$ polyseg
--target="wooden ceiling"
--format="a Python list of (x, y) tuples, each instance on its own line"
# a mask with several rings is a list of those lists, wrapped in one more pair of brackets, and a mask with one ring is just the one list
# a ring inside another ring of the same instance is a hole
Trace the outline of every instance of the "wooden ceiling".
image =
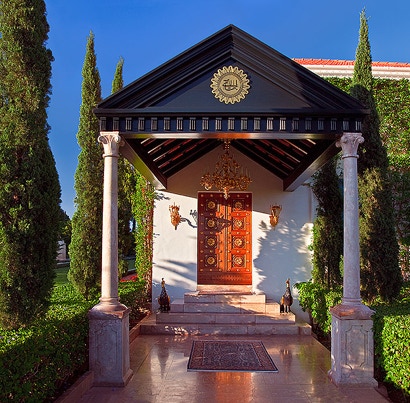
[[(94, 111), (99, 118), (101, 131), (113, 131), (119, 133), (126, 141), (122, 154), (157, 187), (165, 188), (170, 177), (222, 144), (221, 139), (231, 138), (231, 147), (236, 149), (282, 180), (284, 190), (293, 190), (307, 179), (329, 159), (338, 152), (334, 142), (345, 132), (360, 131), (361, 120), (368, 112), (359, 102), (288, 58), (239, 29), (231, 25), (213, 35), (104, 100)], [(232, 104), (223, 103), (212, 94), (210, 84), (212, 76), (224, 66), (235, 66), (242, 70), (249, 79), (250, 85), (249, 93), (241, 100)]]

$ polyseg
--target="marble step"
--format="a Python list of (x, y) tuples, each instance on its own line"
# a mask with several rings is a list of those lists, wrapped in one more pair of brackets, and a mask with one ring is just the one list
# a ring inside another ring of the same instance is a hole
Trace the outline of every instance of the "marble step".
[(227, 303), (207, 302), (185, 302), (185, 299), (176, 299), (170, 303), (170, 311), (176, 313), (200, 313), (198, 312), (208, 313), (213, 312), (218, 313), (250, 313), (273, 314), (280, 314), (280, 307), (278, 303), (274, 302), (234, 302)]
[(165, 323), (172, 324), (189, 324), (193, 323), (210, 324), (293, 324), (295, 321), (295, 316), (293, 313), (285, 314), (271, 314), (249, 313), (229, 313), (211, 312), (207, 313), (201, 312), (191, 313), (183, 312), (179, 313), (170, 311), (171, 312), (161, 312), (156, 314), (156, 323), (161, 324)]
[(311, 327), (305, 323), (250, 323), (246, 324), (228, 323), (157, 323), (155, 315), (151, 315), (141, 322), (140, 333), (143, 334), (193, 335), (271, 335), (294, 335), (311, 336)]
[(200, 292), (196, 291), (194, 292), (189, 292), (184, 294), (184, 303), (205, 303), (209, 304), (213, 303), (222, 304), (252, 304), (259, 303), (264, 304), (266, 301), (266, 295), (262, 293), (261, 294), (249, 293), (237, 293), (233, 292), (231, 293), (227, 292), (219, 293), (212, 293)]

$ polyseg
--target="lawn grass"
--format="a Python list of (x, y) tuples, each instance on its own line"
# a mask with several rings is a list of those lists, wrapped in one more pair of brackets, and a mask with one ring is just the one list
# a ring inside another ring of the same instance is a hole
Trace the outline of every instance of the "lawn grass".
[(55, 286), (66, 284), (68, 284), (67, 274), (69, 269), (69, 266), (67, 265), (68, 266), (58, 267), (56, 270)]

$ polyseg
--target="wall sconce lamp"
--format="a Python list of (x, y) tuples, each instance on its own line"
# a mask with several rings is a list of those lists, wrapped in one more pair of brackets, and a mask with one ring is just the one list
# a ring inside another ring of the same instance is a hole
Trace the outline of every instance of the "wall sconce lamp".
[(270, 224), (275, 228), (278, 223), (280, 214), (282, 209), (282, 206), (280, 205), (271, 205), (270, 208), (271, 212), (270, 217)]
[(170, 216), (171, 220), (171, 224), (175, 227), (175, 231), (181, 220), (181, 217), (179, 213), (180, 206), (176, 206), (175, 203), (173, 205), (169, 206)]

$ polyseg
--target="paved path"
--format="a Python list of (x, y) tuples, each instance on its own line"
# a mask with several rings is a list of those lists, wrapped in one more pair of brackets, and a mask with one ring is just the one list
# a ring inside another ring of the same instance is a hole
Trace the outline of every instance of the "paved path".
[(125, 388), (101, 387), (93, 387), (75, 402), (86, 403), (168, 402), (241, 403), (252, 402), (261, 403), (290, 402), (294, 403), (311, 402), (339, 402), (376, 403), (389, 401), (373, 388), (345, 387), (337, 387), (328, 380), (327, 372), (330, 367), (330, 352), (311, 336), (259, 336), (242, 338), (237, 336), (219, 336), (218, 339), (236, 340), (240, 339), (251, 340), (261, 340), (278, 368), (279, 373), (225, 372), (186, 372), (193, 339), (216, 339), (217, 337), (194, 336), (140, 335), (130, 345), (132, 377)]

